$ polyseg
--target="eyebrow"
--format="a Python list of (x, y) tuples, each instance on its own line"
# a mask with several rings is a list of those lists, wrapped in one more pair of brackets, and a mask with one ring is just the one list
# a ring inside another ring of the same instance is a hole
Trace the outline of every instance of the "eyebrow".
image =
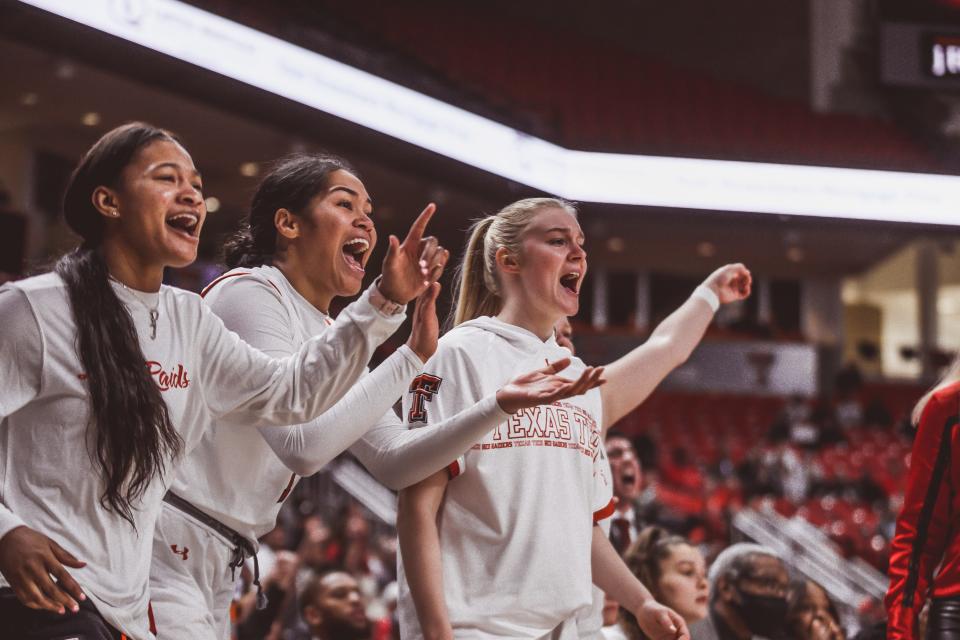
[[(177, 163), (173, 162), (162, 162), (148, 167), (146, 172), (151, 172), (158, 169), (167, 167), (176, 169), (180, 169), (182, 166)], [(194, 176), (202, 179), (202, 174), (196, 169), (192, 169), (191, 172)]]
[[(332, 193), (336, 191), (344, 191), (355, 197), (360, 197), (360, 194), (356, 191), (348, 187), (341, 185), (337, 185), (328, 189), (328, 193)], [(372, 205), (373, 203), (372, 199), (368, 195), (367, 202)]]
[(584, 239), (585, 237), (583, 233), (575, 233), (571, 228), (567, 227), (555, 227), (547, 229), (544, 233), (558, 232), (576, 236), (581, 239)]

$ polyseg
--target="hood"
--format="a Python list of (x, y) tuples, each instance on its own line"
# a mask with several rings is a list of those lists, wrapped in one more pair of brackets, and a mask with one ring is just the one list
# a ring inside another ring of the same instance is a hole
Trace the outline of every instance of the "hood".
[[(491, 332), (505, 340), (513, 347), (532, 353), (537, 353), (545, 348), (554, 349), (563, 349), (557, 343), (553, 333), (545, 340), (541, 340), (538, 336), (526, 329), (502, 321), (494, 317), (482, 316), (463, 323), (457, 327), (471, 327)], [(564, 352), (568, 353), (564, 348)]]

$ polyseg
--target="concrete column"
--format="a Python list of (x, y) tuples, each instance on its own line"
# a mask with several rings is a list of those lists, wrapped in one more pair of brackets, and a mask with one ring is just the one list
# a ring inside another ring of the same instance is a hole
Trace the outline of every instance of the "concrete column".
[(773, 319), (770, 280), (766, 277), (759, 277), (754, 280), (755, 294), (757, 297), (757, 320), (760, 325), (770, 325)]
[(938, 291), (939, 287), (938, 250), (935, 241), (925, 240), (918, 243), (916, 258), (916, 275), (919, 351), (922, 381), (929, 382), (935, 380), (937, 372), (933, 362), (933, 353), (938, 345)]
[(634, 327), (639, 330), (646, 330), (650, 324), (650, 278), (648, 272), (636, 272), (636, 304), (634, 318)]
[(609, 302), (608, 281), (606, 269), (598, 268), (593, 273), (593, 295), (592, 324), (594, 328), (602, 329), (608, 327), (609, 317)]

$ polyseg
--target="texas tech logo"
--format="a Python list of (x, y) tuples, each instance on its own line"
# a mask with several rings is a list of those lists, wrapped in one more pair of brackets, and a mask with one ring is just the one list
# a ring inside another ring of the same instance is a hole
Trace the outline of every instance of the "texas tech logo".
[(408, 417), (408, 422), (413, 423), (417, 422), (426, 423), (427, 421), (426, 402), (431, 402), (433, 397), (437, 392), (441, 384), (442, 379), (436, 376), (424, 373), (416, 377), (412, 382), (409, 388), (409, 393), (414, 393)]
[(185, 547), (182, 550), (178, 548), (178, 545), (174, 544), (170, 546), (171, 550), (177, 555), (181, 556), (182, 560), (186, 561), (188, 558), (189, 549)]

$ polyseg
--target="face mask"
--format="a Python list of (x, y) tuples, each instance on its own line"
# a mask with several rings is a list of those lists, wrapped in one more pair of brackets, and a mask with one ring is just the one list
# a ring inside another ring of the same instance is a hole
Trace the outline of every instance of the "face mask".
[(736, 588), (740, 598), (740, 603), (734, 603), (735, 608), (751, 633), (766, 638), (772, 638), (779, 635), (784, 631), (788, 603), (784, 597), (766, 596), (748, 593)]

